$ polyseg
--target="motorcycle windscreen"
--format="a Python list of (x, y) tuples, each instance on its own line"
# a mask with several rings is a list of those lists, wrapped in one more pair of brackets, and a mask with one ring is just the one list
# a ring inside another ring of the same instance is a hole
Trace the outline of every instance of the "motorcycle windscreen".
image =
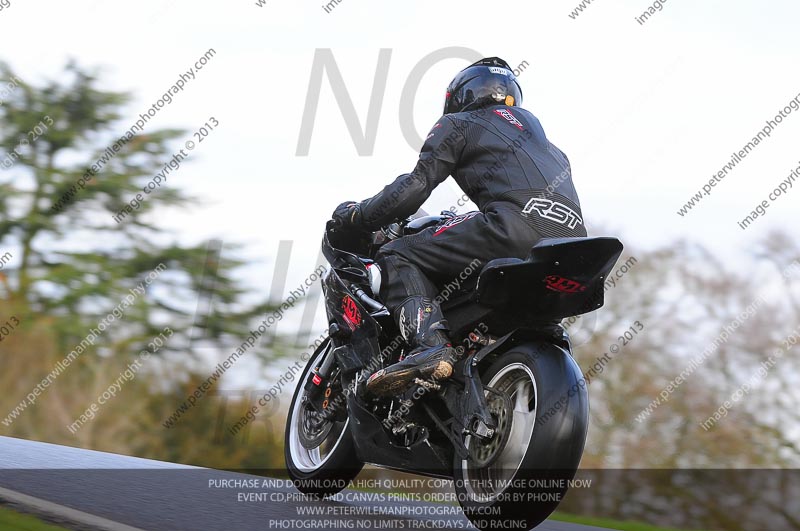
[(554, 320), (590, 312), (604, 306), (604, 283), (622, 251), (623, 244), (615, 238), (558, 238), (542, 240), (533, 247), (527, 260), (505, 258), (489, 262), (480, 274), (476, 291), (477, 301), (482, 305), (517, 312), (538, 320)]

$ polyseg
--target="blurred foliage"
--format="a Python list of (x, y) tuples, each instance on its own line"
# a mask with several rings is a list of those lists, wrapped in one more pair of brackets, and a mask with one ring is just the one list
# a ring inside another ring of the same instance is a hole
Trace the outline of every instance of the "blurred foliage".
[[(224, 254), (203, 243), (188, 246), (177, 243), (178, 237), (157, 224), (157, 214), (166, 207), (183, 208), (197, 203), (178, 190), (163, 186), (148, 195), (142, 205), (117, 224), (113, 218), (173, 156), (181, 130), (147, 130), (131, 137), (88, 183), (59, 208), (54, 208), (99, 157), (132, 126), (123, 110), (131, 95), (101, 89), (99, 77), (70, 63), (57, 80), (30, 85), (6, 65), (0, 63), (0, 83), (15, 79), (16, 86), (0, 107), (0, 245), (0, 256), (11, 255), (0, 272), (0, 323), (13, 317), (21, 323), (0, 344), (0, 418), (5, 418), (59, 363), (161, 263), (167, 267), (150, 286), (39, 397), (9, 425), (0, 425), (0, 434), (181, 462), (233, 468), (258, 457), (265, 465), (271, 462), (261, 448), (237, 446), (229, 439), (207, 437), (215, 420), (214, 399), (200, 404), (181, 419), (179, 428), (167, 430), (160, 424), (207, 375), (193, 374), (206, 368), (209, 352), (227, 354), (247, 336), (250, 322), (273, 307), (265, 302), (244, 304), (245, 292), (232, 275), (241, 262), (231, 258), (237, 248), (227, 245)], [(166, 325), (175, 332), (171, 338), (96, 416), (74, 435), (67, 429)], [(263, 347), (250, 355), (266, 356)]]
[(46, 523), (38, 518), (28, 514), (20, 513), (4, 507), (0, 507), (0, 529), (19, 531), (67, 531), (67, 528)]
[[(583, 477), (594, 478), (593, 488), (573, 490), (559, 509), (573, 513), (641, 521), (673, 527), (731, 530), (768, 529), (800, 529), (800, 508), (796, 502), (800, 486), (800, 394), (797, 387), (799, 345), (786, 352), (762, 379), (758, 377), (761, 364), (783, 346), (786, 338), (800, 330), (800, 245), (786, 233), (770, 233), (755, 248), (751, 263), (725, 263), (698, 244), (679, 243), (648, 252), (627, 248), (626, 256), (635, 256), (639, 262), (606, 293), (606, 307), (570, 328), (573, 339), (582, 338), (574, 353), (585, 374), (604, 356), (636, 319), (646, 327), (607, 362), (589, 382), (590, 428), (582, 465)], [(728, 326), (729, 338), (699, 364), (693, 364)], [(683, 371), (685, 376), (648, 415), (641, 415)], [(701, 425), (729, 400), (727, 414), (707, 430)], [(752, 316), (732, 325), (744, 310), (762, 296), (764, 301)], [(736, 399), (732, 398), (746, 382), (752, 387)]]
[[(697, 244), (681, 243), (646, 253), (628, 249), (640, 261), (606, 294), (606, 306), (599, 311), (591, 339), (576, 349), (576, 358), (586, 371), (618, 340), (635, 319), (641, 321), (646, 328), (609, 361), (589, 384), (592, 425), (583, 465), (592, 468), (722, 468), (799, 467), (800, 463), (798, 395), (792, 383), (797, 376), (796, 352), (790, 351), (718, 422), (707, 431), (700, 425), (757, 373), (761, 363), (783, 346), (783, 340), (800, 326), (800, 266), (793, 275), (784, 276), (784, 271), (800, 259), (800, 246), (783, 232), (766, 235), (760, 248), (780, 245), (766, 253), (758, 251), (749, 265), (725, 263)], [(692, 371), (689, 367), (742, 312), (761, 296), (764, 300), (755, 313), (729, 334), (728, 339)], [(644, 420), (638, 415), (685, 369), (689, 376)]]

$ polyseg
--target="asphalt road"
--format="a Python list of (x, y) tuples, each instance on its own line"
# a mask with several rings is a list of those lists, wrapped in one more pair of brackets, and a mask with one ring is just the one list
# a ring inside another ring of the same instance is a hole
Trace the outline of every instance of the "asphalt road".
[[(180, 465), (126, 456), (4, 437), (0, 437), (0, 502), (42, 515), (69, 528), (90, 530), (149, 531), (254, 531), (280, 529), (323, 529), (334, 531), (357, 529), (380, 529), (389, 530), (436, 529), (442, 531), (473, 528), (457, 508), (437, 504), (363, 500), (367, 493), (347, 490), (340, 501), (315, 501), (307, 499), (285, 482), (255, 476)], [(538, 526), (537, 531), (602, 531), (598, 528), (548, 521)]]

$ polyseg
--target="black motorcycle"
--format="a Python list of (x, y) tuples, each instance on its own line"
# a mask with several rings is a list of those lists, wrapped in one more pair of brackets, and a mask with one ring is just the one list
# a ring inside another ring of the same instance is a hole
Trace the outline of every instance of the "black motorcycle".
[(480, 529), (531, 529), (548, 517), (556, 508), (574, 476), (583, 452), (588, 426), (588, 395), (582, 373), (572, 356), (569, 338), (559, 323), (563, 318), (594, 311), (604, 304), (604, 281), (623, 249), (616, 238), (561, 238), (540, 240), (526, 259), (502, 258), (488, 262), (473, 281), (441, 305), (450, 326), (450, 335), (460, 355), (450, 378), (441, 381), (417, 379), (412, 387), (397, 397), (371, 397), (365, 390), (365, 380), (374, 372), (397, 361), (410, 351), (386, 307), (379, 301), (379, 271), (373, 260), (378, 249), (389, 240), (447, 222), (447, 212), (397, 223), (371, 234), (339, 230), (329, 221), (323, 241), (323, 252), (331, 267), (322, 279), (330, 336), (311, 356), (291, 403), (285, 434), (285, 461), (290, 476), (300, 491), (324, 497), (338, 493), (359, 473), (364, 463), (427, 476), (451, 479), (464, 514)]

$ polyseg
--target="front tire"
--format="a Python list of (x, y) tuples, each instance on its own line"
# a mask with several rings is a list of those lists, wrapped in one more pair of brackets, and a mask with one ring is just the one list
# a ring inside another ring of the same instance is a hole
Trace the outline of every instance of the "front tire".
[(583, 452), (588, 425), (588, 394), (580, 369), (567, 351), (553, 345), (540, 343), (536, 345), (521, 345), (499, 357), (482, 376), (483, 384), (506, 396), (486, 391), (486, 396), (498, 421), (497, 434), (487, 442), (469, 435), (465, 442), (471, 454), (467, 459), (454, 458), (454, 484), (459, 501), (465, 514), (478, 529), (532, 529), (547, 518), (559, 504), (576, 472)]
[(333, 355), (329, 352), (333, 347), (328, 338), (313, 354), (301, 376), (290, 405), (285, 432), (285, 440), (284, 451), (286, 467), (290, 478), (301, 492), (320, 497), (331, 496), (343, 490), (358, 474), (364, 465), (357, 457), (348, 417), (343, 421), (334, 421), (323, 429), (329, 430), (316, 447), (307, 449), (308, 442), (304, 446), (302, 430), (308, 430), (309, 416), (314, 413), (304, 404), (304, 385), (311, 370), (319, 366), (326, 355)]

